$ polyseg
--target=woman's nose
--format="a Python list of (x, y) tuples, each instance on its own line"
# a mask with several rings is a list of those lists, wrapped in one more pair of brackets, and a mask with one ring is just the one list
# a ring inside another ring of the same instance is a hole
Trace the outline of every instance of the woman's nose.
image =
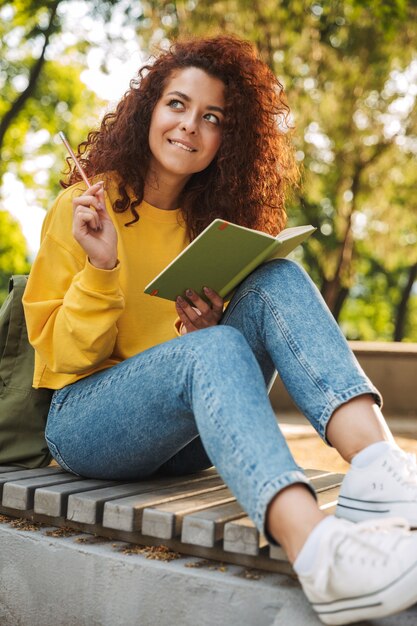
[(180, 129), (186, 132), (191, 134), (195, 134), (197, 131), (197, 122), (195, 118), (195, 116), (190, 115), (185, 117), (181, 120), (180, 127)]

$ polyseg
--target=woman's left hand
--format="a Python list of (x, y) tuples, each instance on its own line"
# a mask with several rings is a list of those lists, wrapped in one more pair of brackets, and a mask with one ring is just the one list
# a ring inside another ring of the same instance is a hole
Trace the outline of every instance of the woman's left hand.
[(206, 302), (192, 290), (188, 289), (185, 293), (186, 298), (191, 302), (191, 304), (184, 298), (179, 296), (176, 300), (176, 310), (186, 332), (187, 333), (212, 326), (217, 325), (223, 314), (223, 310), (224, 300), (215, 291), (207, 287), (204, 287), (204, 293), (210, 301), (210, 305)]

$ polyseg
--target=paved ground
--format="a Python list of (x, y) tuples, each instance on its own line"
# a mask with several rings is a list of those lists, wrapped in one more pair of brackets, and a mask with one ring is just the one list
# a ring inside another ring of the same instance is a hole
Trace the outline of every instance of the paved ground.
[[(327, 469), (335, 471), (346, 472), (348, 468), (348, 464), (344, 462), (336, 451), (324, 443), (302, 415), (294, 413), (278, 416), (280, 425), (286, 437), (292, 452), (297, 462), (303, 467), (313, 467), (317, 469)], [(406, 451), (417, 454), (417, 415), (408, 417), (394, 416), (387, 417), (387, 421), (399, 446)]]

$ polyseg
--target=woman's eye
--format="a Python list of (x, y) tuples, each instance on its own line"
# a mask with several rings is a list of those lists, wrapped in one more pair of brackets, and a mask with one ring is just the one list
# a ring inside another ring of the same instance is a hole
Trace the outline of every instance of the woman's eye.
[(173, 99), (174, 100), (170, 100), (168, 104), (169, 107), (175, 109), (183, 108), (183, 104), (181, 101)]
[(218, 125), (220, 124), (220, 119), (215, 115), (211, 113), (209, 113), (204, 116), (205, 120), (206, 119), (211, 123)]

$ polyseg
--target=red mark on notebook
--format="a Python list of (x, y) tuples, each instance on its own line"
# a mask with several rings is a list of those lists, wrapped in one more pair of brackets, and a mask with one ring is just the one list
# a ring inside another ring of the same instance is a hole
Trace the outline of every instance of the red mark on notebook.
[(157, 289), (153, 290), (150, 294), (151, 296), (155, 296), (157, 295), (159, 290)]
[(230, 223), (224, 222), (218, 227), (220, 231), (221, 230), (224, 230), (229, 224)]

